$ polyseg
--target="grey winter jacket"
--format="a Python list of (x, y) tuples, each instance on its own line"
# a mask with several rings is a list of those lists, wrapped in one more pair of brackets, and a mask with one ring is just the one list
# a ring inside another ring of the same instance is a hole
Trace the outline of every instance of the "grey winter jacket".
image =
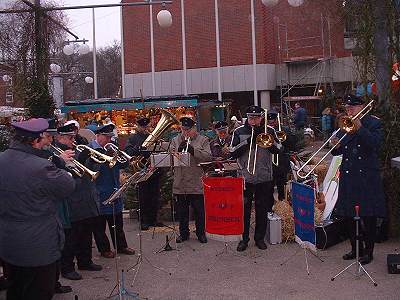
[[(249, 173), (247, 169), (250, 145), (250, 139), (252, 132), (252, 128), (246, 121), (245, 125), (240, 126), (233, 132), (233, 136), (231, 144), (232, 157), (236, 158), (241, 169), (238, 174), (244, 177), (246, 183), (258, 184), (264, 182), (272, 181), (272, 154), (280, 154), (281, 144), (275, 141), (274, 145), (267, 149), (259, 147), (258, 146), (255, 171), (254, 175)], [(253, 141), (253, 152), (255, 148), (255, 139), (258, 134), (263, 132), (262, 125), (255, 130)], [(250, 158), (250, 170), (253, 170), (254, 154)], [(273, 130), (269, 128), (269, 133), (274, 134)]]
[[(210, 147), (210, 142), (208, 138), (199, 134), (195, 138), (190, 140), (190, 144), (194, 149), (194, 155), (195, 156), (191, 155), (190, 160), (190, 167), (174, 167), (173, 194), (203, 194), (203, 190), (202, 181), (203, 171), (201, 167), (197, 166), (199, 163), (204, 162), (210, 161), (212, 158)], [(180, 133), (179, 135), (172, 139), (171, 146), (171, 151), (174, 152), (178, 151), (179, 146), (184, 139)]]

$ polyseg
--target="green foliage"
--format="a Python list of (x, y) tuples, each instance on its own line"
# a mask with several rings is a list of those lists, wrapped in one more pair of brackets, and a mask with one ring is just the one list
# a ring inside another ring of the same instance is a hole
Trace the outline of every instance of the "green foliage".
[(43, 83), (37, 80), (33, 80), (28, 86), (25, 96), (25, 106), (28, 108), (30, 117), (42, 117), (47, 118), (53, 116), (54, 110), (54, 103), (52, 98), (50, 95), (47, 84), (43, 84)]
[(398, 104), (392, 103), (389, 110), (382, 111), (378, 112), (382, 119), (384, 126), (384, 134), (385, 138), (381, 152), (381, 159), (383, 167), (383, 171), (382, 173), (385, 193), (387, 201), (388, 214), (391, 233), (394, 236), (400, 236), (400, 184), (399, 186), (400, 178), (400, 170), (391, 167), (391, 159), (400, 155), (400, 107)]

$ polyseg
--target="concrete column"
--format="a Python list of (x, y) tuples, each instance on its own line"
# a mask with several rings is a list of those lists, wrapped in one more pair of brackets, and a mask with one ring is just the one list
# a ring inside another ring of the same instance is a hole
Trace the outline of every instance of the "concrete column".
[(56, 108), (60, 108), (64, 104), (63, 93), (63, 78), (60, 76), (53, 76), (52, 79), (52, 88), (53, 100), (56, 107)]
[(270, 91), (261, 91), (260, 93), (261, 107), (269, 110), (271, 107)]

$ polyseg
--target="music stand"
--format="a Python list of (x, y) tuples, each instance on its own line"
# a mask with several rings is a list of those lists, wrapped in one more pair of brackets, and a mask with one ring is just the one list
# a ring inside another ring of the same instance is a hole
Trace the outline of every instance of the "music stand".
[[(139, 231), (138, 235), (139, 239), (139, 243), (138, 256), (135, 264), (129, 268), (128, 267), (127, 273), (133, 270), (135, 271), (133, 281), (132, 279), (131, 285), (132, 287), (136, 280), (137, 276), (139, 273), (142, 263), (145, 262), (154, 268), (170, 275), (172, 275), (172, 273), (171, 273), (166, 270), (151, 263), (149, 259), (143, 254), (142, 240), (141, 219), (141, 209), (140, 202), (139, 200), (138, 217), (138, 223)], [(142, 170), (143, 174), (142, 176), (146, 176), (147, 172), (143, 171)], [(135, 180), (135, 186), (140, 181), (140, 177), (136, 182)]]
[(359, 242), (360, 238), (359, 231), (359, 224), (360, 220), (359, 211), (359, 206), (355, 206), (355, 215), (354, 219), (356, 224), (356, 237), (355, 235), (356, 243), (356, 254), (355, 261), (353, 262), (343, 269), (341, 271), (331, 278), (331, 281), (333, 281), (339, 276), (342, 274), (352, 266), (355, 265), (357, 266), (357, 270), (355, 276), (360, 276), (364, 273), (365, 273), (373, 284), (374, 286), (378, 285), (360, 262), (359, 259)]
[[(102, 203), (105, 204), (112, 204), (113, 210), (113, 226), (112, 226), (114, 233), (114, 249), (115, 253), (114, 257), (116, 274), (116, 283), (109, 295), (108, 298), (113, 298), (111, 297), (116, 296), (112, 299), (116, 299), (121, 300), (126, 298), (127, 297), (131, 298), (135, 300), (138, 300), (138, 293), (129, 291), (125, 288), (124, 275), (124, 270), (121, 270), (121, 277), (119, 277), (119, 268), (117, 255), (118, 251), (118, 248), (116, 234), (116, 227), (115, 206), (115, 202), (118, 197), (117, 197), (110, 199), (113, 200), (109, 202), (110, 198), (106, 201)], [(112, 294), (118, 287), (118, 290), (116, 294), (112, 295)], [(113, 196), (116, 193), (114, 192)]]

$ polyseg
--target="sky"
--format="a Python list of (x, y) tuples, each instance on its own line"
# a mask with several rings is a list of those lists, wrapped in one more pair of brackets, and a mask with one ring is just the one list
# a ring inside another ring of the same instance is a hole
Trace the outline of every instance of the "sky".
[[(95, 8), (96, 40), (96, 47), (103, 47), (112, 44), (114, 40), (120, 41), (120, 7), (113, 7), (109, 8)], [(82, 39), (83, 38), (89, 40), (88, 44), (92, 47), (93, 38), (92, 15), (92, 9), (84, 9), (66, 10), (64, 11), (68, 19), (68, 28)], [(73, 6), (94, 5), (101, 4), (120, 3), (120, 0), (51, 0), (61, 6)], [(19, 0), (0, 0), (0, 9), (9, 7), (14, 1), (14, 3)], [(73, 39), (75, 38), (69, 35), (69, 39)], [(43, 0), (41, 2), (45, 4), (46, 0)], [(29, 1), (34, 2), (34, 0)]]

